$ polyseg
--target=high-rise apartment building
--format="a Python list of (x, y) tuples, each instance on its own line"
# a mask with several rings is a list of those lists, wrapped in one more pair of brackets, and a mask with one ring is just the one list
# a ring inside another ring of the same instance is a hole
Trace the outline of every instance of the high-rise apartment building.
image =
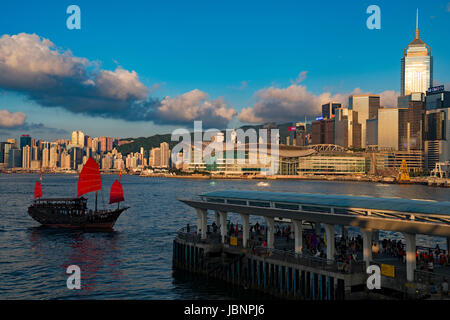
[(74, 131), (72, 134), (72, 145), (83, 148), (85, 145), (85, 136), (83, 132), (81, 131)]
[(417, 11), (415, 38), (404, 50), (404, 56), (401, 60), (401, 96), (403, 96), (418, 92), (425, 93), (429, 88), (433, 86), (433, 59), (431, 55), (431, 48), (419, 38), (418, 17), (418, 13)]
[(29, 145), (25, 145), (22, 149), (22, 168), (26, 169), (30, 169), (31, 167), (32, 153), (32, 149)]
[(169, 166), (170, 157), (170, 153), (169, 144), (166, 142), (164, 142), (160, 144), (160, 148), (161, 160), (160, 166), (168, 168)]

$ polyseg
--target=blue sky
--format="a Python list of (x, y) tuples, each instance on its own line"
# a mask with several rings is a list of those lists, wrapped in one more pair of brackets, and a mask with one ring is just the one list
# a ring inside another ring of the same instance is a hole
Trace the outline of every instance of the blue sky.
[[(102, 70), (114, 70), (119, 66), (128, 71), (135, 71), (143, 85), (148, 88), (148, 96), (160, 100), (170, 95), (170, 111), (178, 110), (175, 99), (195, 89), (207, 95), (203, 101), (212, 101), (214, 105), (222, 103), (236, 112), (228, 126), (235, 124), (242, 108), (252, 108), (268, 97), (263, 94), (268, 88), (285, 89), (292, 85), (301, 87), (309, 94), (317, 97), (327, 91), (331, 96), (348, 94), (358, 88), (363, 92), (380, 93), (386, 91), (400, 91), (400, 61), (404, 48), (414, 37), (416, 7), (420, 10), (420, 36), (431, 47), (434, 60), (434, 79), (442, 83), (450, 83), (450, 43), (447, 38), (450, 27), (450, 2), (444, 1), (402, 1), (257, 1), (244, 0), (213, 1), (79, 1), (19, 1), (3, 3), (0, 22), (0, 35), (35, 34), (52, 42), (62, 51), (70, 50), (74, 57), (96, 61)], [(173, 128), (183, 126), (192, 127), (187, 120), (170, 121), (166, 115), (158, 114), (158, 121), (152, 121), (150, 116), (143, 121), (124, 119), (119, 114), (108, 116), (74, 112), (71, 108), (43, 106), (24, 91), (6, 89), (0, 92), (0, 110), (26, 113), (26, 122), (69, 131), (80, 129), (93, 136), (105, 135), (122, 137), (139, 136), (170, 132)], [(67, 30), (66, 25), (66, 9), (71, 3), (81, 7), (81, 30)], [(381, 8), (381, 30), (368, 30), (366, 8), (373, 3)], [(313, 111), (299, 106), (298, 118), (302, 120), (305, 114), (313, 115)], [(49, 131), (35, 134), (50, 138), (59, 135)], [(9, 132), (22, 133), (0, 128), (0, 140)], [(305, 72), (304, 81), (295, 82), (301, 71)]]

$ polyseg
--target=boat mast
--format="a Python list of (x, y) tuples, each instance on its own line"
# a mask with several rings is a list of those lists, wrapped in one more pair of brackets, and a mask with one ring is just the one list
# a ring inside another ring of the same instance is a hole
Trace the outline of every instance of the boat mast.
[(95, 196), (95, 212), (97, 212), (97, 203), (98, 195), (98, 191), (96, 191)]

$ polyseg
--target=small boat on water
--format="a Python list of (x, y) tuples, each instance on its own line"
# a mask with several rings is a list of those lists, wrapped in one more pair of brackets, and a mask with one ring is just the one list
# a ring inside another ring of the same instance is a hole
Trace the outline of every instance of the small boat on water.
[[(113, 183), (110, 193), (110, 204), (117, 203), (117, 209), (111, 210), (98, 210), (97, 205), (98, 191), (102, 189), (101, 177), (98, 165), (91, 156), (83, 167), (78, 179), (77, 198), (58, 198), (48, 199), (42, 198), (42, 190), (40, 181), (36, 182), (35, 189), (35, 198), (33, 204), (28, 208), (28, 212), (31, 217), (43, 225), (48, 226), (72, 228), (112, 229), (116, 221), (122, 213), (130, 207), (124, 207), (120, 208), (120, 202), (124, 201), (123, 189), (121, 183), (117, 180)], [(87, 209), (87, 198), (83, 197), (86, 193), (95, 192), (95, 210)]]
[(271, 185), (267, 182), (261, 181), (262, 182), (258, 182), (257, 185), (257, 186), (262, 187), (267, 187)]

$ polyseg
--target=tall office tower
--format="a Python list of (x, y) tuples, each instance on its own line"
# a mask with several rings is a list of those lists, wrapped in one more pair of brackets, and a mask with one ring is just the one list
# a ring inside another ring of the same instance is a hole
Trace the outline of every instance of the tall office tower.
[(2, 167), (7, 167), (8, 165), (9, 152), (13, 146), (11, 143), (7, 142), (0, 142), (0, 165), (4, 166)]
[(32, 153), (32, 149), (29, 145), (25, 145), (22, 150), (22, 168), (26, 169), (30, 169), (31, 167)]
[(424, 140), (425, 138), (424, 147), (426, 168), (430, 170), (434, 169), (436, 163), (450, 161), (450, 92), (441, 88), (440, 91), (432, 93), (427, 93), (426, 100), (426, 111), (424, 125)]
[(72, 134), (72, 145), (78, 146), (80, 147), (84, 147), (85, 143), (84, 133), (81, 131), (74, 131)]
[(9, 150), (8, 163), (8, 167), (11, 168), (21, 168), (22, 166), (22, 157), (21, 150), (16, 148), (12, 148)]
[(338, 108), (335, 112), (335, 144), (341, 146), (345, 148), (353, 148), (357, 149), (361, 148), (361, 125), (358, 121), (358, 112), (344, 108)]
[(378, 125), (377, 132), (377, 145), (380, 150), (391, 150), (395, 151), (399, 149), (399, 129), (401, 117), (402, 109), (398, 108), (382, 108), (378, 110), (378, 114), (377, 125)]
[(359, 124), (361, 124), (361, 135), (360, 139), (361, 143), (361, 148), (365, 148), (367, 139), (366, 134), (366, 121), (369, 119), (374, 119), (378, 117), (378, 110), (380, 107), (380, 96), (376, 95), (365, 94), (361, 95), (353, 95), (349, 97), (349, 110), (355, 111), (359, 114), (357, 116)]
[(329, 119), (334, 118), (335, 114), (335, 110), (338, 108), (340, 108), (343, 106), (339, 103), (329, 102), (326, 104), (322, 105), (322, 115), (323, 119)]
[(22, 135), (21, 134), (20, 141), (20, 148), (21, 150), (26, 146), (30, 146), (31, 148), (32, 142), (32, 137), (31, 139), (30, 135), (24, 135), (26, 134)]
[(335, 119), (328, 119), (326, 120), (321, 120), (312, 122), (312, 144), (335, 144)]
[(431, 48), (419, 38), (418, 17), (418, 12), (417, 10), (415, 37), (413, 41), (404, 49), (404, 56), (401, 60), (401, 95), (403, 96), (418, 92), (425, 93), (433, 84), (433, 59), (431, 55)]
[(169, 167), (170, 153), (169, 144), (166, 142), (164, 142), (160, 144), (161, 163), (161, 167)]

